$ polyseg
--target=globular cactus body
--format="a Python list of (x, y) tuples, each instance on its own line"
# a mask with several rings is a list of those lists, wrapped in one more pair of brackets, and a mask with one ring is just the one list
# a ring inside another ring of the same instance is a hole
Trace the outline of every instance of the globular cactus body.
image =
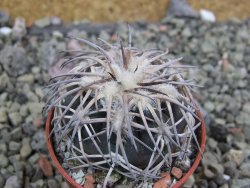
[(53, 78), (54, 83), (49, 84), (50, 91), (46, 110), (54, 109), (53, 126), (52, 134), (55, 136), (57, 145), (62, 141), (68, 143), (68, 150), (70, 154), (68, 161), (78, 161), (70, 168), (74, 169), (91, 167), (95, 169), (108, 170), (107, 178), (113, 170), (130, 178), (145, 181), (149, 179), (159, 178), (161, 172), (174, 166), (176, 162), (190, 165), (190, 158), (193, 148), (200, 150), (196, 130), (201, 124), (196, 112), (196, 108), (189, 88), (196, 85), (189, 80), (184, 80), (181, 74), (182, 71), (192, 67), (179, 64), (180, 59), (169, 60), (166, 51), (154, 49), (150, 50), (141, 50), (131, 46), (131, 36), (129, 32), (129, 41), (128, 46), (124, 46), (121, 42), (113, 45), (101, 40), (105, 47), (102, 47), (80, 38), (75, 39), (92, 47), (95, 51), (76, 51), (64, 61), (63, 66), (70, 66), (71, 70), (66, 74)]

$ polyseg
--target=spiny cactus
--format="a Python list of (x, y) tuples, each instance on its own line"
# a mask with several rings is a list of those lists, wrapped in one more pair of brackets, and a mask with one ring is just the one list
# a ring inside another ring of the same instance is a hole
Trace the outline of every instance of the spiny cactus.
[(129, 30), (128, 39), (128, 45), (124, 46), (121, 40), (114, 45), (100, 39), (101, 46), (80, 38), (75, 39), (93, 48), (94, 50), (86, 50), (73, 51), (65, 60), (62, 67), (68, 66), (72, 69), (67, 73), (53, 78), (49, 86), (48, 100), (46, 106), (47, 111), (54, 109), (54, 114), (52, 122), (53, 128), (51, 133), (55, 138), (55, 148), (59, 147), (61, 141), (68, 143), (69, 158), (66, 158), (72, 169), (78, 169), (90, 167), (94, 169), (107, 171), (107, 175), (103, 185), (107, 185), (107, 180), (113, 170), (132, 179), (145, 181), (159, 178), (162, 171), (169, 171), (174, 166), (182, 164), (189, 168), (196, 153), (200, 150), (199, 141), (196, 130), (201, 124), (190, 90), (195, 85), (192, 80), (184, 80), (181, 73), (192, 66), (183, 65), (178, 62), (182, 59), (168, 59), (168, 52), (156, 49), (144, 50), (131, 46), (131, 34)]

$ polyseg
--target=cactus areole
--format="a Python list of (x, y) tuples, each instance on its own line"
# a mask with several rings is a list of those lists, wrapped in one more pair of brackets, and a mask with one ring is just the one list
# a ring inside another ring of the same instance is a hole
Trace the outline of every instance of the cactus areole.
[[(80, 38), (75, 39), (90, 46), (94, 50), (81, 50), (68, 53), (62, 66), (70, 67), (69, 72), (53, 78), (49, 86), (48, 98), (45, 109), (48, 114), (46, 126), (46, 133), (48, 146), (51, 156), (60, 172), (75, 187), (81, 187), (65, 172), (81, 170), (86, 171), (90, 169), (94, 173), (99, 171), (106, 172), (106, 177), (102, 183), (102, 187), (109, 187), (109, 177), (114, 172), (126, 177), (130, 180), (137, 182), (137, 187), (141, 187), (151, 181), (153, 186), (157, 188), (156, 182), (160, 181), (163, 172), (169, 173), (171, 180), (166, 183), (166, 187), (178, 187), (186, 181), (198, 165), (205, 146), (205, 126), (200, 112), (193, 99), (191, 92), (192, 88), (197, 86), (193, 81), (183, 79), (182, 72), (194, 67), (180, 64), (180, 59), (172, 59), (168, 56), (168, 52), (156, 49), (146, 50), (131, 46), (131, 34), (129, 30), (128, 39), (128, 44), (124, 45), (120, 40), (115, 44), (111, 44), (101, 39), (99, 45)], [(183, 173), (179, 178), (172, 173), (173, 168), (178, 169)], [(61, 164), (66, 161), (66, 167), (62, 168)]]

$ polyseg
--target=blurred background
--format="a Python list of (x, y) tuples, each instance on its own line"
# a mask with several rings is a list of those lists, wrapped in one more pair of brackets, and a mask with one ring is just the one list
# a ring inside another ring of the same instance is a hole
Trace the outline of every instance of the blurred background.
[(133, 36), (133, 45), (139, 48), (152, 48), (169, 49), (170, 55), (177, 57), (183, 57), (183, 64), (197, 65), (198, 69), (189, 70), (188, 77), (195, 79), (197, 83), (204, 86), (194, 94), (195, 98), (199, 103), (206, 123), (207, 131), (207, 146), (202, 162), (194, 174), (188, 180), (184, 187), (208, 188), (250, 188), (250, 123), (249, 119), (250, 107), (250, 0), (157, 0), (153, 1), (147, 0), (126, 0), (120, 1), (116, 0), (104, 1), (77, 0), (73, 1), (61, 0), (0, 0), (0, 187), (9, 188), (40, 188), (47, 187), (52, 188), (69, 187), (55, 168), (48, 155), (45, 140), (44, 127), (45, 117), (40, 114), (45, 103), (43, 99), (45, 92), (44, 88), (51, 77), (60, 74), (60, 59), (57, 53), (63, 50), (75, 50), (88, 47), (65, 36), (70, 35), (79, 36), (94, 42), (99, 37), (113, 43), (117, 38), (117, 33), (122, 39), (127, 40), (127, 22), (131, 24)]

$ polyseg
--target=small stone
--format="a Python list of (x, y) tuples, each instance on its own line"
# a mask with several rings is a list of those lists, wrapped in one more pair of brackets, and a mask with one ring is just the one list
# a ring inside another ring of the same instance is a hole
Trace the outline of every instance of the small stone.
[(26, 23), (24, 18), (18, 17), (16, 19), (15, 17), (14, 27), (13, 25), (12, 33), (12, 37), (15, 39), (20, 39), (24, 37), (26, 33)]
[(204, 41), (201, 46), (202, 51), (205, 53), (210, 53), (214, 51), (215, 49), (215, 48), (210, 42)]
[(225, 119), (220, 118), (216, 118), (215, 121), (216, 124), (224, 126), (226, 123)]
[(24, 105), (28, 100), (27, 96), (22, 92), (18, 93), (17, 92), (16, 98), (16, 102), (23, 105), (20, 106), (20, 113), (22, 113), (21, 109), (25, 109), (26, 107), (26, 105)]
[(46, 177), (49, 177), (53, 175), (53, 169), (50, 163), (47, 159), (47, 158), (41, 155), (38, 161), (38, 164), (40, 168), (41, 168), (43, 172)]
[(4, 143), (0, 143), (0, 153), (5, 154), (7, 151), (7, 145)]
[(5, 180), (3, 176), (1, 174), (0, 177), (0, 187), (4, 187), (5, 183)]
[(201, 180), (196, 181), (196, 186), (199, 188), (208, 188), (208, 184), (207, 180), (203, 179), (199, 179)]
[(204, 153), (203, 156), (203, 160), (201, 161), (204, 166), (206, 166), (210, 164), (211, 162), (218, 163), (218, 161), (217, 157), (214, 155), (215, 154), (209, 151), (208, 151)]
[(245, 171), (246, 171), (250, 172), (250, 163), (242, 163), (240, 166), (240, 170)]
[(36, 168), (31, 177), (31, 181), (30, 179), (31, 182), (35, 182), (39, 180), (39, 179), (43, 179), (44, 175), (41, 169), (40, 168)]
[(30, 112), (31, 113), (35, 115), (41, 114), (44, 104), (44, 103), (35, 102), (31, 102), (27, 104), (28, 106), (28, 108)]
[(210, 148), (212, 149), (216, 149), (218, 145), (218, 143), (212, 138), (208, 138), (208, 139), (207, 143)]
[(182, 34), (184, 37), (188, 37), (192, 36), (192, 32), (191, 32), (190, 28), (186, 27), (182, 32)]
[(18, 176), (10, 176), (6, 181), (5, 188), (7, 186), (8, 187), (17, 188), (21, 188), (22, 187), (22, 183), (20, 179), (19, 180)]
[(10, 134), (13, 141), (19, 142), (22, 137), (23, 136), (21, 127), (18, 126), (12, 130)]
[(91, 174), (86, 174), (85, 176), (85, 180), (84, 187), (89, 188), (93, 188), (96, 186), (94, 185), (95, 181), (94, 176)]
[(79, 178), (75, 179), (75, 180), (77, 184), (82, 185), (84, 184), (84, 179), (82, 178)]
[(214, 163), (210, 163), (208, 166), (209, 169), (214, 172), (218, 174), (218, 173), (223, 174), (224, 173), (224, 169), (223, 165), (215, 162)]
[(83, 178), (85, 174), (82, 170), (79, 170), (78, 172), (74, 174), (73, 172), (74, 176), (72, 176), (76, 179), (81, 178)]
[(35, 26), (40, 27), (38, 28), (43, 28), (49, 26), (51, 22), (51, 19), (48, 17), (47, 17), (37, 20), (34, 22)]
[(52, 35), (54, 36), (52, 37), (59, 38), (63, 38), (63, 33), (60, 33), (62, 32), (55, 30), (57, 31), (53, 31)]
[(228, 184), (226, 184), (228, 183), (224, 184), (218, 188), (229, 188)]
[(223, 177), (225, 181), (229, 181), (231, 179), (230, 176), (229, 176), (225, 174), (223, 174)]
[(215, 107), (216, 112), (219, 113), (225, 108), (225, 104), (223, 103), (217, 103)]
[(16, 126), (20, 125), (21, 121), (22, 123), (22, 118), (18, 112), (12, 112), (14, 113), (9, 113), (9, 118), (12, 125)]
[(42, 150), (44, 151), (46, 147), (46, 142), (45, 133), (43, 131), (39, 131), (35, 133), (32, 139), (31, 144), (32, 149), (36, 151), (40, 151)]
[(245, 142), (244, 143), (244, 137), (243, 133), (240, 134), (243, 136), (238, 138), (242, 139), (243, 137), (243, 139), (240, 143), (240, 141), (236, 141), (233, 143), (236, 149), (242, 150), (247, 149), (247, 147), (250, 145), (248, 144)]
[(250, 103), (248, 102), (244, 104), (242, 110), (245, 112), (250, 114)]
[(27, 83), (33, 83), (34, 81), (34, 75), (32, 74), (24, 74), (26, 75), (19, 76), (17, 79), (17, 81)]
[(16, 152), (19, 151), (20, 147), (21, 147), (21, 143), (16, 142), (12, 141), (9, 143), (9, 150), (12, 151)]
[(249, 118), (249, 114), (242, 111), (241, 111), (237, 117), (235, 119), (237, 124), (240, 125), (245, 125), (243, 124), (247, 125), (250, 125), (250, 121), (248, 120)]
[(28, 160), (31, 164), (35, 164), (38, 160), (40, 156), (39, 155), (38, 153), (33, 154), (35, 155), (30, 156), (29, 160)]
[(237, 187), (244, 188), (248, 188), (250, 184), (250, 178), (246, 178), (242, 179), (233, 179), (231, 187), (232, 187), (239, 188)]
[(224, 163), (224, 169), (225, 169), (224, 173), (232, 177), (234, 177), (235, 173), (236, 173), (237, 169), (236, 163), (232, 161), (227, 161), (229, 162)]
[(26, 164), (25, 163), (25, 162), (17, 160), (15, 162), (14, 160), (12, 164), (13, 166), (15, 171), (18, 172), (22, 172), (24, 169)]
[(0, 30), (0, 36), (10, 36), (11, 32), (12, 34), (12, 29), (8, 27), (1, 27)]
[(214, 177), (215, 177), (215, 175), (212, 171), (207, 168), (205, 168), (203, 174), (204, 172), (204, 175), (205, 177), (210, 179)]
[(36, 87), (35, 90), (36, 95), (41, 98), (45, 97), (44, 96), (44, 92), (41, 87)]
[(216, 20), (216, 18), (213, 12), (209, 11), (210, 10), (201, 9), (199, 13), (200, 13), (201, 19), (208, 22), (215, 22)]
[(194, 176), (192, 174), (188, 179), (183, 186), (183, 187), (188, 188), (192, 188), (194, 186), (195, 180)]
[(55, 16), (54, 16), (50, 18), (51, 24), (56, 26), (61, 25), (62, 22), (60, 18)]
[(41, 68), (38, 66), (33, 66), (31, 70), (32, 73), (35, 74), (39, 74), (41, 72)]
[(206, 110), (209, 110), (207, 111), (212, 112), (215, 108), (215, 106), (213, 102), (208, 101), (206, 102), (205, 102), (204, 106)]
[(111, 187), (118, 181), (121, 179), (121, 175), (117, 173), (112, 173), (108, 180), (108, 185)]
[[(63, 182), (62, 182), (60, 186), (62, 188), (69, 188), (71, 187), (67, 184), (69, 183)], [(85, 185), (84, 187), (86, 187)]]
[(20, 108), (20, 104), (15, 102), (12, 102), (10, 108), (8, 110), (9, 113), (14, 112), (18, 112)]
[(45, 182), (44, 181), (43, 179), (40, 179), (35, 182), (29, 184), (33, 187), (44, 187)]
[(110, 39), (110, 35), (105, 31), (103, 29), (100, 33), (99, 38), (104, 39), (102, 40), (108, 41)]
[(214, 182), (213, 180), (209, 182), (208, 185), (209, 188), (218, 188), (218, 187), (216, 183), (217, 182)]
[(6, 130), (8, 129), (3, 129), (0, 131), (0, 135), (5, 143), (9, 143), (11, 139), (10, 133)]
[(173, 167), (171, 171), (171, 173), (175, 178), (180, 179), (182, 176), (182, 170), (180, 168), (174, 167)]
[(25, 118), (28, 114), (28, 109), (27, 105), (22, 105), (20, 108), (19, 112), (22, 117)]
[(2, 92), (4, 93), (0, 94), (0, 105), (4, 105), (5, 102), (8, 98), (8, 93), (6, 92)]
[(239, 150), (232, 149), (229, 151), (229, 155), (230, 157), (237, 165), (238, 166), (242, 163), (244, 158), (243, 151)]
[[(0, 75), (0, 87), (5, 88), (6, 86), (7, 88), (10, 82), (11, 82), (9, 77), (7, 73), (4, 72), (4, 73)], [(3, 49), (2, 51), (4, 51)], [(1, 55), (0, 57), (1, 59)]]
[(24, 138), (22, 142), (22, 146), (20, 152), (20, 156), (25, 159), (26, 158), (32, 153), (32, 149), (30, 143), (30, 138)]
[(9, 162), (8, 158), (4, 155), (2, 154), (0, 154), (0, 168), (4, 168), (8, 166)]
[(214, 179), (217, 185), (219, 185), (219, 186), (224, 184), (226, 181), (223, 176), (224, 175), (219, 173), (215, 175), (217, 176), (214, 178)]
[[(236, 61), (240, 63), (240, 61), (241, 63), (244, 57), (243, 53), (235, 53), (234, 56), (233, 56)], [(241, 77), (242, 78), (243, 76), (243, 78), (247, 75), (244, 75), (248, 73), (244, 71), (247, 71), (243, 69), (240, 69), (238, 74), (240, 78)], [(241, 75), (242, 72), (243, 75)]]
[(57, 181), (53, 179), (49, 179), (47, 183), (48, 187), (49, 188), (59, 188), (59, 185)]
[(170, 186), (172, 182), (171, 179), (171, 175), (168, 173), (165, 172), (161, 174), (161, 176), (162, 178), (156, 182), (154, 183), (153, 188), (168, 188), (169, 186), (169, 184)]
[(5, 108), (0, 108), (0, 123), (6, 123), (8, 119), (7, 112)]

